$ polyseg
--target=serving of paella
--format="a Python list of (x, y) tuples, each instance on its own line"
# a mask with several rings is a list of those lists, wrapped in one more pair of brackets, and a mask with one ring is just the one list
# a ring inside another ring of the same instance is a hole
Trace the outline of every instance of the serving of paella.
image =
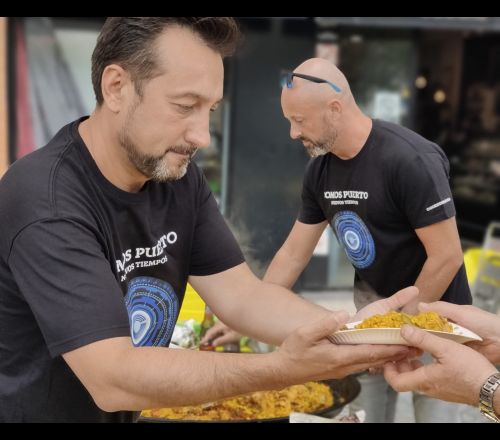
[(329, 336), (330, 341), (336, 344), (387, 344), (408, 345), (408, 343), (401, 335), (401, 327), (406, 324), (421, 328), (432, 334), (461, 343), (473, 341), (482, 341), (481, 337), (469, 330), (455, 323), (451, 322), (446, 318), (433, 311), (419, 313), (418, 315), (413, 316), (401, 312), (391, 311), (384, 314), (380, 314), (369, 317), (362, 321), (348, 323), (340, 330)]

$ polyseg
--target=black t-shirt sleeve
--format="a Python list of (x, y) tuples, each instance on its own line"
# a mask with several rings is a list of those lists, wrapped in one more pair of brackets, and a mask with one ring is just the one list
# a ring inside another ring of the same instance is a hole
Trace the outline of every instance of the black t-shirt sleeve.
[(195, 227), (191, 256), (190, 275), (199, 276), (204, 276), (211, 275), (222, 272), (238, 265), (245, 261), (239, 246), (234, 236), (225, 221), (203, 175), (200, 178), (199, 207), (197, 211), (197, 221)]
[(308, 165), (305, 172), (302, 191), (302, 202), (298, 218), (299, 221), (306, 224), (317, 224), (323, 222), (326, 218), (322, 209), (318, 202), (318, 195), (320, 191), (319, 184), (320, 179), (317, 162), (313, 160)]
[(37, 222), (27, 227), (18, 235), (13, 244), (8, 263), (22, 295), (30, 307), (40, 328), (50, 353), (54, 357), (96, 341), (121, 336), (130, 336), (129, 322), (122, 291), (103, 252), (95, 233), (89, 228), (77, 222), (57, 219)]
[(395, 190), (397, 202), (405, 214), (414, 229), (421, 228), (447, 219), (455, 216), (455, 209), (449, 183), (449, 164), (444, 153), (436, 152), (418, 154), (398, 166), (396, 173)]

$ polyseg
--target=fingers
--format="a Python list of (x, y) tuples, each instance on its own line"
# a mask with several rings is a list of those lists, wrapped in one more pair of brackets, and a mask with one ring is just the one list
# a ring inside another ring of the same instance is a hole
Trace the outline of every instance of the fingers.
[(396, 310), (401, 308), (413, 300), (417, 297), (419, 292), (418, 288), (414, 286), (410, 286), (397, 292), (390, 297), (386, 299), (386, 306), (391, 310)]
[(416, 358), (420, 358), (418, 357), (422, 356), (423, 352), (421, 349), (414, 347), (407, 347), (409, 348), (409, 352), (407, 358), (411, 359)]
[(311, 324), (304, 326), (300, 328), (300, 333), (305, 340), (310, 341), (317, 341), (326, 338), (346, 324), (349, 318), (349, 314), (345, 311), (340, 311), (338, 312), (333, 312), (324, 318)]
[(415, 370), (423, 365), (418, 359), (413, 359), (407, 358), (405, 359), (400, 361), (394, 362), (390, 362), (395, 365), (396, 365), (399, 372), (400, 373), (408, 373), (411, 371)]
[(216, 335), (220, 333), (220, 332), (212, 328), (208, 330), (200, 341), (201, 344), (207, 343), (212, 340)]
[(202, 343), (206, 343), (212, 340), (219, 335), (224, 334), (231, 331), (231, 329), (224, 324), (220, 321), (219, 321), (207, 331), (203, 337), (200, 342)]
[(416, 347), (424, 351), (432, 354), (435, 358), (439, 358), (446, 349), (449, 348), (450, 344), (457, 344), (442, 338), (431, 334), (419, 328), (412, 326), (404, 325), (401, 330), (401, 335), (411, 346)]
[(416, 390), (420, 390), (427, 383), (428, 379), (426, 372), (426, 367), (422, 367), (422, 364), (418, 361), (411, 361), (410, 363), (406, 362), (402, 363), (387, 363), (384, 367), (384, 377), (394, 390), (401, 392)]
[(410, 362), (412, 369), (415, 370), (423, 366), (424, 365), (420, 360), (416, 359), (412, 359)]
[(212, 345), (216, 346), (223, 345), (227, 343), (239, 342), (239, 341), (241, 337), (242, 336), (233, 331), (229, 332), (216, 338), (212, 341)]
[(408, 347), (399, 345), (358, 345), (354, 346), (338, 346), (337, 350), (343, 350), (342, 354), (339, 353), (343, 360), (343, 364), (351, 364), (364, 367), (364, 369), (380, 366), (387, 362), (402, 359), (406, 357), (410, 351)]

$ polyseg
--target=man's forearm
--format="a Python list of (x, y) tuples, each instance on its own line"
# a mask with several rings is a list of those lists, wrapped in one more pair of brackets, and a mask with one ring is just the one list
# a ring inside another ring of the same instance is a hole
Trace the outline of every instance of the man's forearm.
[(234, 319), (223, 320), (230, 327), (257, 340), (279, 346), (285, 338), (296, 328), (308, 323), (319, 320), (330, 313), (327, 309), (307, 301), (281, 286), (265, 282), (266, 283), (258, 283), (248, 296), (252, 303), (252, 307), (260, 311), (249, 316), (242, 312)]
[[(155, 347), (144, 347), (127, 350), (119, 363), (119, 369), (113, 375), (116, 379), (108, 393), (106, 411), (129, 410), (138, 410), (150, 408), (169, 407), (199, 404), (257, 390), (278, 389), (291, 384), (293, 380), (289, 373), (285, 375), (278, 364), (278, 353), (262, 354), (226, 354), (173, 349), (163, 349)], [(285, 376), (289, 381), (285, 383)]]
[(464, 262), (453, 258), (447, 260), (428, 258), (423, 266), (414, 286), (418, 287), (420, 293), (415, 303), (422, 302), (431, 302), (440, 300), (446, 290), (457, 273), (463, 263)]
[(266, 282), (276, 284), (291, 289), (309, 261), (303, 260), (305, 261), (298, 260), (290, 255), (288, 255), (286, 249), (282, 248), (277, 253), (269, 266), (263, 279)]

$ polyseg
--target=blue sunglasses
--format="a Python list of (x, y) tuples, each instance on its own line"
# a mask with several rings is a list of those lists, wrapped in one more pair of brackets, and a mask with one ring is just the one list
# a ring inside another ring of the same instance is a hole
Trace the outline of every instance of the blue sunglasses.
[(335, 84), (327, 80), (312, 76), (303, 74), (296, 73), (287, 71), (281, 73), (281, 86), (290, 89), (293, 87), (293, 78), (296, 77), (304, 79), (316, 83), (325, 83), (331, 86), (337, 93), (341, 93), (341, 89)]

